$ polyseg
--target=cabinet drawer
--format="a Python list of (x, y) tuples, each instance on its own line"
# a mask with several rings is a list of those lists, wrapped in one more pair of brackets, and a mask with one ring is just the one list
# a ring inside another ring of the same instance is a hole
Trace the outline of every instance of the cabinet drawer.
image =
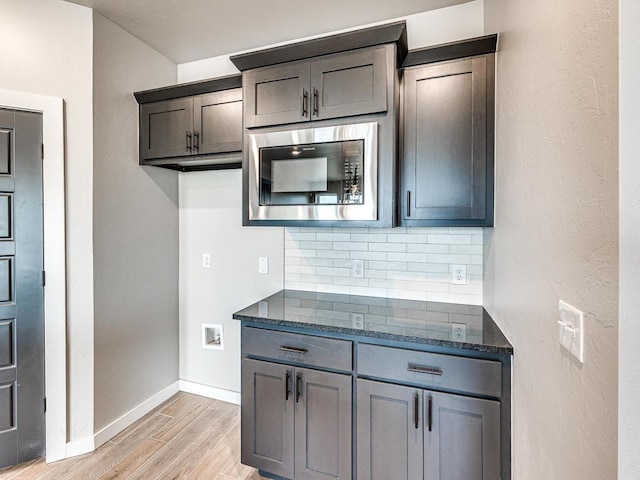
[(307, 335), (259, 329), (245, 326), (242, 331), (242, 348), (243, 356), (253, 356), (318, 367), (344, 371), (352, 371), (352, 342), (350, 341)]
[(439, 388), (461, 392), (465, 392), (496, 397), (501, 397), (501, 362), (485, 360), (386, 347), (363, 344), (359, 344), (358, 349), (358, 375), (390, 380), (395, 382), (417, 384), (430, 388)]

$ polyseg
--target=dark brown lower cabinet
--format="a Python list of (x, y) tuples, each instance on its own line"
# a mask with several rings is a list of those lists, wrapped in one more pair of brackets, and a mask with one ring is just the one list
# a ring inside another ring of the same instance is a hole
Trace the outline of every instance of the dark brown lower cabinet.
[(357, 386), (357, 435), (358, 443), (357, 452), (358, 480), (386, 480), (392, 478), (396, 480), (500, 480), (500, 402), (431, 391), (417, 388), (359, 379)]
[(242, 463), (253, 466), (263, 471), (289, 479), (302, 480), (351, 479), (352, 425), (352, 376), (295, 367), (250, 359), (242, 359)]

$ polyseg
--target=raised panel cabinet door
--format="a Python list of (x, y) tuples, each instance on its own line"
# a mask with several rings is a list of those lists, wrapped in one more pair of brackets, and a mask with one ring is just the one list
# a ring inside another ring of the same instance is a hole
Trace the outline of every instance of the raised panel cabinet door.
[(488, 127), (487, 104), (487, 56), (466, 59), (409, 69), (404, 71), (403, 138), (403, 180), (402, 217), (405, 224), (410, 225), (413, 220), (441, 221), (433, 225), (445, 225), (442, 221), (448, 221), (450, 225), (483, 225), (490, 216), (488, 210), (488, 189), (492, 183), (488, 177), (487, 139)]
[(193, 98), (183, 98), (140, 105), (140, 156), (142, 160), (172, 157), (188, 156), (193, 154)]
[(295, 453), (295, 480), (350, 480), (352, 472), (352, 376), (297, 368), (295, 374), (296, 378)]
[(392, 48), (383, 46), (349, 53), (343, 53), (313, 60), (311, 64), (311, 120), (316, 120), (383, 112), (387, 111), (387, 59), (386, 48)]
[(287, 478), (294, 478), (294, 420), (293, 367), (247, 359), (242, 359), (241, 426), (241, 463)]
[(426, 421), (424, 446), (425, 480), (497, 480), (501, 479), (500, 460), (500, 402), (448, 394), (424, 391), (424, 414)]
[(198, 96), (194, 98), (194, 145), (195, 153), (202, 154), (212, 154), (236, 152), (242, 151), (243, 130), (242, 123), (242, 89), (232, 89)]
[(423, 480), (423, 420), (421, 416), (422, 390), (414, 388), (358, 379), (357, 384), (357, 480)]
[(310, 119), (310, 97), (309, 84), (310, 73), (309, 61), (300, 61), (285, 64), (265, 67), (248, 71), (243, 74), (243, 90), (245, 118), (245, 127), (249, 128), (306, 121)]

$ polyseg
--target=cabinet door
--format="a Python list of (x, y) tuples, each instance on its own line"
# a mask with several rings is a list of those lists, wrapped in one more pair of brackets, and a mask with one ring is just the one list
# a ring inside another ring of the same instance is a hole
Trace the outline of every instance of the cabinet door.
[(312, 119), (325, 119), (364, 114), (383, 112), (387, 110), (387, 60), (385, 46), (349, 53), (344, 53), (317, 59), (311, 62), (311, 107)]
[(403, 171), (404, 193), (402, 200), (402, 216), (404, 224), (411, 225), (412, 220), (428, 220), (417, 224), (426, 225), (484, 225), (488, 216), (487, 194), (490, 182), (487, 164), (487, 57), (473, 58), (405, 70), (403, 113), (404, 124), (403, 147)]
[(426, 423), (425, 432), (424, 457), (425, 480), (500, 480), (500, 406), (499, 402), (425, 391), (424, 396), (424, 406)]
[(192, 154), (193, 106), (193, 98), (183, 98), (140, 105), (140, 155), (142, 160), (162, 158), (187, 156)]
[(421, 412), (422, 390), (359, 379), (357, 385), (357, 480), (423, 480), (423, 419), (419, 417)]
[(309, 61), (301, 61), (251, 70), (243, 74), (243, 89), (245, 108), (245, 126), (248, 128), (306, 121), (310, 119), (309, 73)]
[(242, 151), (242, 89), (232, 89), (198, 96), (194, 98), (194, 147), (197, 147), (196, 153), (203, 154), (213, 154)]
[(324, 480), (331, 479), (350, 480), (352, 471), (351, 463), (352, 453), (352, 376), (298, 368), (296, 372), (296, 384), (303, 390), (298, 392), (296, 387), (295, 446), (295, 480)]
[(244, 464), (288, 478), (293, 478), (294, 470), (294, 418), (293, 367), (246, 359), (242, 360), (241, 448), (241, 459)]

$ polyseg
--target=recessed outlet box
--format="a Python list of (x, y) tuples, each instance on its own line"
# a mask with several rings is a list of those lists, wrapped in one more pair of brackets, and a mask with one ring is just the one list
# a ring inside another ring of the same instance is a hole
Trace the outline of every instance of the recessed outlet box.
[(456, 341), (465, 342), (467, 334), (467, 325), (459, 323), (451, 323), (451, 340)]
[(352, 314), (351, 312), (351, 317), (353, 328), (358, 329), (364, 329), (364, 314), (360, 313), (353, 312)]
[(584, 317), (583, 312), (561, 300), (559, 302), (559, 318), (558, 322), (559, 330), (559, 341), (561, 345), (572, 353), (580, 362), (584, 363)]
[(453, 265), (452, 270), (452, 284), (463, 285), (467, 285), (467, 272), (466, 265)]
[(268, 274), (269, 272), (269, 258), (267, 257), (259, 257), (259, 270), (258, 268), (259, 273), (264, 274)]
[(352, 267), (351, 276), (355, 278), (364, 278), (364, 261), (362, 260), (353, 260)]
[(223, 337), (223, 326), (220, 324), (202, 324), (202, 340), (204, 349), (224, 350)]
[(211, 268), (211, 258), (210, 253), (203, 253), (202, 258), (202, 264), (203, 268)]

